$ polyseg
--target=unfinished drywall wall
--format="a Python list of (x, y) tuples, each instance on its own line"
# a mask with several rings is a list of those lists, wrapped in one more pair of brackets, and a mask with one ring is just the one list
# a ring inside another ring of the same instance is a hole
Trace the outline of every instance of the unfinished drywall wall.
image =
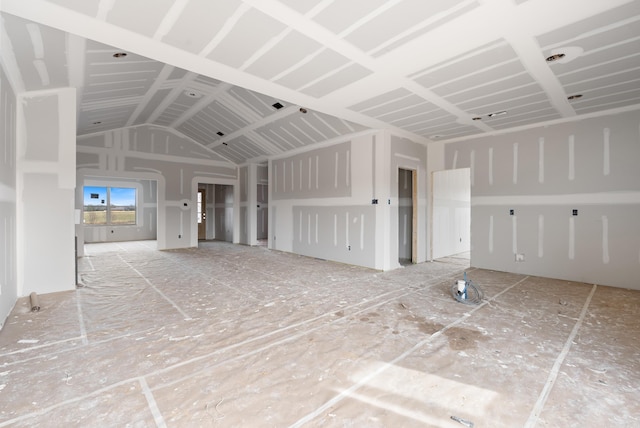
[(470, 168), (439, 171), (433, 173), (433, 258), (439, 258), (470, 251), (470, 227), (471, 215), (470, 202), (471, 198), (470, 183)]
[[(399, 267), (398, 256), (398, 178), (397, 171), (401, 167), (418, 171), (418, 185), (424, 186), (426, 154), (426, 147), (393, 136), (385, 131), (377, 131), (352, 137), (350, 141), (344, 141), (270, 161), (269, 198), (270, 219), (269, 240), (270, 248), (321, 258), (385, 270)], [(424, 199), (419, 199), (419, 219), (424, 220)]]
[[(157, 184), (157, 240), (159, 249), (197, 247), (197, 189), (199, 183), (210, 184), (223, 184), (233, 186), (237, 185), (237, 170), (236, 166), (188, 138), (170, 129), (157, 126), (144, 125), (136, 127), (121, 129), (78, 138), (77, 151), (77, 178), (79, 187), (86, 178), (94, 179), (98, 177), (117, 179), (152, 180)], [(82, 201), (76, 198), (76, 208), (82, 210)], [(83, 237), (83, 231), (78, 229), (78, 235)], [(231, 240), (235, 236), (232, 229)]]
[[(115, 179), (86, 177), (82, 186), (99, 186), (135, 188), (137, 198), (136, 223), (132, 225), (86, 225), (82, 228), (84, 243), (101, 242), (112, 242), (157, 239), (157, 184), (156, 180), (140, 179)], [(82, 198), (83, 189), (81, 185), (76, 190), (76, 198)]]
[[(270, 161), (269, 168), (269, 205), (270, 221), (269, 244), (271, 248), (309, 256), (375, 267), (375, 207), (371, 205), (372, 183), (372, 150), (374, 138), (372, 134), (366, 136)], [(359, 162), (352, 162), (355, 157)]]
[(640, 208), (640, 114), (637, 110), (542, 127), (446, 144), (446, 166), (451, 169), (471, 167), (472, 243), (471, 258), (473, 266), (585, 282), (639, 289), (640, 257)]
[(0, 67), (0, 131), (0, 172), (0, 327), (1, 329), (17, 299), (17, 275), (16, 210), (16, 120), (16, 96), (2, 67)]
[(75, 89), (65, 88), (55, 90), (21, 94), (18, 98), (17, 121), (17, 151), (16, 172), (17, 194), (17, 220), (16, 225), (18, 256), (18, 295), (27, 295), (32, 292), (47, 293), (72, 289), (75, 287), (74, 202), (76, 153), (75, 148), (75, 110), (76, 96)]

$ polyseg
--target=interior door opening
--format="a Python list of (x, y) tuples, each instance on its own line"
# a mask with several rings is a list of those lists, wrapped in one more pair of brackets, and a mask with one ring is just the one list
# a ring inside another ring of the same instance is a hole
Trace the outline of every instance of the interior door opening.
[(399, 263), (402, 265), (417, 263), (417, 187), (416, 183), (417, 177), (417, 171), (399, 168), (398, 181), (398, 246), (399, 250), (398, 255)]
[(207, 229), (206, 225), (207, 221), (206, 196), (206, 188), (199, 188), (197, 196), (197, 211), (198, 233), (198, 240), (207, 240)]
[(461, 168), (463, 169), (447, 170), (434, 172), (432, 176), (433, 188), (432, 217), (432, 260), (447, 257), (453, 257), (470, 260), (471, 242), (471, 210), (470, 206), (471, 190), (470, 168)]

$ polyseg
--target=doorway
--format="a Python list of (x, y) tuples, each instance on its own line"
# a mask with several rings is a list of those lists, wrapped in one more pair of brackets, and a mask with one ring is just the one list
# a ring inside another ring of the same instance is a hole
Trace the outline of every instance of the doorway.
[(412, 264), (417, 262), (417, 185), (417, 171), (400, 168), (398, 174), (398, 244), (399, 250), (398, 255), (400, 265)]
[(206, 189), (199, 187), (197, 197), (197, 211), (198, 233), (198, 240), (206, 240), (207, 236), (206, 221), (207, 217), (206, 216)]
[(431, 260), (446, 257), (456, 256), (470, 258), (471, 242), (471, 182), (470, 167), (461, 169), (437, 171), (432, 174), (433, 185), (432, 216), (432, 243)]

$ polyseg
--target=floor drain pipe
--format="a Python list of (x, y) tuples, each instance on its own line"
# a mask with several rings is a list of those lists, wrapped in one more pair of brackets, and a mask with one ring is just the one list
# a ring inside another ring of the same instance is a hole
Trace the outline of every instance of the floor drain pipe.
[(32, 292), (30, 295), (30, 303), (31, 311), (34, 312), (39, 312), (40, 310), (39, 298), (36, 292)]

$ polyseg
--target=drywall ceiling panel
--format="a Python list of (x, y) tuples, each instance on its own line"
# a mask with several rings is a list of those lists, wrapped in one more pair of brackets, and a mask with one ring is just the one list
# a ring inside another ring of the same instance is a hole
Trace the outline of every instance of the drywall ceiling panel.
[(311, 54), (322, 49), (322, 45), (314, 40), (296, 31), (292, 30), (277, 44), (248, 67), (246, 69), (247, 72), (266, 79), (271, 79), (279, 74), (284, 72), (302, 61)]
[(475, 114), (486, 114), (494, 112), (496, 109), (492, 106), (498, 106), (497, 111), (505, 110), (506, 108), (501, 106), (510, 101), (518, 99), (523, 103), (528, 102), (527, 98), (530, 96), (535, 96), (542, 92), (543, 92), (537, 84), (531, 84), (526, 86), (502, 91), (479, 98), (464, 102), (462, 102), (457, 106), (468, 112), (472, 112)]
[(181, 125), (177, 129), (178, 131), (201, 144), (205, 145), (209, 144), (213, 142), (209, 136), (209, 131), (204, 129), (200, 127), (196, 124), (192, 122)]
[(101, 0), (48, 0), (52, 3), (54, 3), (66, 8), (68, 8), (81, 13), (87, 15), (94, 17), (96, 16), (98, 11), (98, 6)]
[(495, 129), (503, 129), (516, 126), (520, 126), (535, 123), (542, 121), (551, 120), (559, 118), (560, 114), (551, 106), (537, 110), (522, 112), (510, 111), (507, 115), (483, 119), (486, 124)]
[(441, 12), (452, 6), (451, 0), (434, 0), (430, 1), (418, 0), (406, 0), (396, 4), (383, 13), (376, 16), (346, 36), (345, 39), (359, 48), (366, 52), (370, 51), (414, 26), (423, 22), (428, 18)]
[(411, 93), (408, 89), (404, 88), (398, 88), (358, 103), (349, 107), (350, 109), (355, 111), (362, 112), (367, 110), (392, 101), (405, 97)]
[(175, 67), (174, 67), (171, 73), (168, 78), (169, 80), (180, 79), (184, 78), (188, 72), (188, 71), (181, 68)]
[(150, 116), (162, 102), (165, 98), (171, 91), (171, 89), (162, 89), (153, 94), (153, 95), (147, 104), (143, 109), (135, 120), (134, 125), (145, 123), (149, 120)]
[(302, 14), (306, 14), (308, 12), (313, 8), (322, 2), (322, 0), (278, 0), (282, 3)]
[(229, 123), (237, 130), (248, 125), (249, 123), (246, 119), (240, 116), (233, 111), (229, 108), (217, 101), (215, 101), (207, 107), (206, 111), (215, 116)]
[(542, 91), (529, 74), (522, 73), (494, 81), (490, 81), (480, 86), (470, 88), (466, 90), (457, 92), (451, 95), (441, 94), (441, 96), (451, 103), (458, 104), (468, 100), (475, 100), (498, 94), (506, 88), (515, 88), (511, 91), (517, 95), (518, 89), (522, 88), (525, 93), (529, 93), (529, 87), (533, 87), (537, 91)]
[(149, 7), (148, 3), (128, 0), (116, 0), (112, 7), (107, 14), (107, 22), (111, 23), (130, 30), (137, 33), (152, 37), (170, 8), (173, 4), (175, 0), (154, 0), (153, 7)]
[(265, 150), (260, 149), (244, 136), (242, 136), (223, 144), (218, 145), (212, 149), (213, 151), (227, 159), (238, 164), (243, 163), (245, 160), (266, 155)]
[(191, 0), (186, 5), (180, 16), (162, 40), (169, 44), (190, 52), (198, 54), (207, 46), (242, 3), (238, 1), (230, 0), (223, 1), (199, 0)]
[(387, 121), (397, 126), (398, 123), (409, 117), (424, 113), (432, 117), (435, 115), (443, 115), (448, 114), (434, 105), (430, 103), (425, 103), (417, 106), (413, 106), (409, 107), (379, 116), (378, 119), (387, 122)]
[[(640, 75), (639, 73), (635, 79), (627, 82), (603, 86), (599, 86), (595, 89), (591, 89), (586, 86), (590, 83), (582, 84), (584, 86), (575, 92), (583, 95), (581, 99), (570, 100), (571, 104), (579, 105), (586, 101), (616, 94), (625, 94), (640, 88)], [(581, 87), (581, 84), (576, 85)]]
[(486, 69), (490, 69), (500, 64), (516, 61), (517, 57), (512, 48), (505, 41), (501, 40), (476, 49), (447, 61), (420, 71), (409, 76), (420, 84), (427, 88), (431, 88), (435, 86), (440, 86), (445, 82), (461, 79)]
[(447, 10), (430, 17), (419, 25), (382, 44), (375, 49), (369, 52), (370, 55), (376, 58), (390, 52), (414, 39), (424, 35), (444, 24), (468, 13), (479, 6), (479, 2), (472, 0), (450, 4)]
[(587, 81), (579, 81), (575, 83), (564, 85), (568, 94), (584, 94), (596, 89), (604, 89), (624, 83), (629, 82), (637, 82), (639, 78), (639, 74), (638, 70), (621, 71), (614, 75), (597, 77)]
[(121, 105), (116, 109), (103, 109), (86, 111), (81, 108), (77, 126), (78, 130), (78, 135), (82, 135), (119, 128), (125, 127), (136, 106), (140, 100), (134, 100), (128, 105)]
[(515, 97), (508, 99), (498, 98), (496, 102), (492, 104), (487, 104), (482, 106), (477, 109), (469, 110), (475, 114), (483, 116), (488, 114), (505, 110), (509, 112), (517, 108), (526, 108), (530, 105), (535, 105), (542, 102), (549, 104), (549, 100), (547, 96), (544, 92), (539, 92), (521, 97)]
[(435, 93), (441, 96), (445, 96), (451, 94), (461, 92), (485, 85), (491, 82), (498, 82), (513, 76), (522, 75), (526, 73), (525, 69), (519, 61), (514, 60), (479, 70), (476, 73), (470, 74), (454, 80), (450, 80), (440, 85), (434, 86), (430, 89)]
[(224, 39), (223, 38), (208, 56), (209, 58), (233, 67), (239, 68), (263, 46), (271, 39), (286, 29), (285, 25), (261, 12), (255, 9), (250, 9), (244, 13), (231, 29)]
[(209, 142), (217, 139), (218, 137), (217, 132), (222, 132), (227, 135), (236, 129), (231, 128), (231, 124), (219, 117), (213, 116), (205, 111), (202, 111), (182, 124), (178, 129), (188, 128), (197, 133), (201, 133), (200, 141), (208, 140)]
[[(595, 35), (601, 39), (601, 45), (609, 45), (614, 40), (619, 40), (637, 37), (638, 33), (634, 33), (633, 21), (640, 15), (640, 2), (636, 1), (631, 1), (626, 4), (572, 24), (563, 26), (556, 30), (541, 35), (537, 37), (539, 45), (544, 49), (554, 46), (571, 46), (578, 45), (577, 42)], [(623, 28), (619, 29), (615, 27), (625, 26), (631, 24), (628, 29)], [(627, 36), (619, 37), (620, 32), (629, 34)]]
[(316, 83), (314, 83), (307, 87), (303, 87), (300, 91), (304, 93), (315, 97), (320, 98), (328, 94), (364, 78), (373, 72), (362, 65), (354, 63), (336, 72), (329, 75)]
[(605, 76), (617, 77), (616, 83), (621, 83), (625, 81), (620, 79), (624, 71), (628, 70), (635, 71), (639, 74), (638, 70), (640, 70), (640, 55), (638, 54), (633, 56), (586, 68), (559, 76), (560, 81), (564, 86), (583, 81), (591, 80)]
[(197, 75), (194, 80), (194, 82), (196, 82), (200, 84), (205, 85), (209, 87), (214, 88), (218, 87), (220, 85), (221, 81), (202, 75)]
[(309, 61), (301, 65), (277, 80), (275, 82), (292, 89), (297, 89), (327, 74), (328, 73), (341, 67), (349, 62), (347, 58), (330, 49), (325, 49), (316, 55)]
[(405, 117), (394, 120), (393, 124), (401, 128), (409, 130), (412, 127), (417, 126), (425, 126), (426, 124), (433, 123), (455, 122), (456, 118), (449, 113), (442, 110), (437, 110), (433, 111), (423, 111), (416, 114), (406, 115)]
[(271, 97), (252, 91), (235, 86), (227, 92), (243, 104), (260, 116), (263, 117), (269, 116), (277, 111), (272, 105), (277, 101)]
[(153, 123), (165, 126), (169, 126), (176, 120), (181, 117), (182, 114), (189, 109), (190, 106), (181, 104), (177, 102), (172, 102)]
[(619, 93), (615, 93), (598, 97), (589, 97), (574, 104), (574, 109), (579, 113), (583, 113), (605, 109), (621, 107), (636, 104), (640, 101), (640, 87), (636, 87), (636, 89)]
[(627, 69), (632, 68), (637, 65), (632, 60), (640, 61), (640, 52), (637, 50), (640, 43), (640, 27), (638, 30), (639, 39), (630, 42), (626, 42), (611, 49), (604, 49), (586, 53), (567, 63), (556, 63), (551, 66), (552, 71), (558, 76), (563, 76), (571, 73), (578, 72), (584, 69), (589, 69), (594, 68), (594, 64), (604, 64), (611, 63), (625, 59), (631, 60), (630, 67), (628, 65)]
[(431, 118), (425, 117), (421, 118), (424, 120), (414, 121), (403, 126), (403, 129), (409, 130), (413, 132), (422, 130), (426, 129), (445, 128), (460, 126), (456, 121), (456, 117), (452, 115), (445, 115)]
[(423, 109), (424, 108), (431, 108), (434, 106), (423, 98), (413, 94), (384, 104), (367, 110), (362, 111), (362, 113), (372, 117), (380, 118), (381, 117), (402, 110), (409, 108)]
[(387, 2), (386, 0), (358, 0), (356, 1), (335, 1), (318, 13), (313, 19), (315, 21), (329, 30), (336, 34), (340, 33), (356, 23)]

